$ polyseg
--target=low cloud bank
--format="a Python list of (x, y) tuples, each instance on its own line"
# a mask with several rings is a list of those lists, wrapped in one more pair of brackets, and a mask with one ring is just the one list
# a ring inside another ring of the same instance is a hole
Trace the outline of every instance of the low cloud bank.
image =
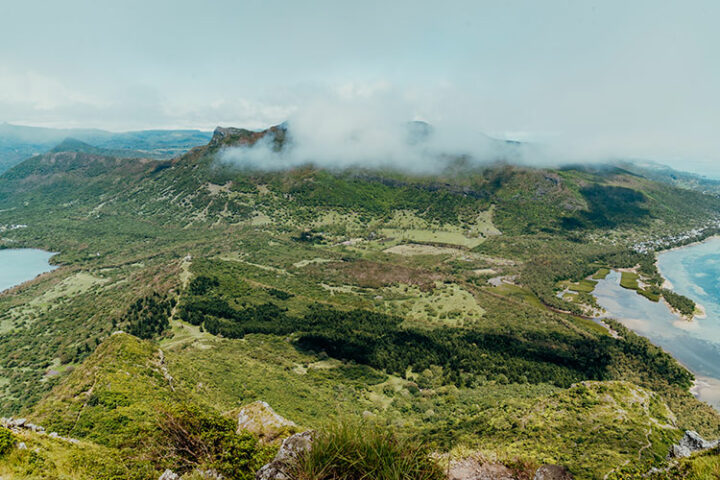
[(472, 124), (430, 119), (428, 123), (411, 119), (418, 118), (417, 112), (406, 102), (393, 95), (355, 93), (351, 95), (339, 95), (317, 99), (300, 106), (289, 118), (287, 124), (289, 141), (281, 151), (276, 151), (271, 138), (266, 137), (252, 147), (240, 147), (225, 149), (220, 156), (220, 162), (242, 168), (266, 170), (282, 170), (309, 164), (326, 169), (365, 168), (388, 168), (414, 173), (437, 173), (459, 158), (478, 164), (506, 161), (514, 163), (547, 163), (539, 147), (491, 138), (475, 128)]

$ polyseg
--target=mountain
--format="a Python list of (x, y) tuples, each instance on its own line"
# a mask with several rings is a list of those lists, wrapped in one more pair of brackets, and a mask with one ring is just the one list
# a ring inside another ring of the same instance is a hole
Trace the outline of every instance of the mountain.
[(208, 132), (193, 130), (152, 130), (116, 133), (95, 129), (58, 129), (21, 126), (3, 123), (0, 126), (0, 173), (25, 159), (48, 151), (67, 138), (73, 138), (97, 147), (115, 151), (120, 155), (144, 156), (150, 158), (170, 158), (186, 151), (195, 146), (206, 143), (212, 135)]
[(716, 195), (720, 194), (720, 180), (705, 177), (697, 174), (679, 171), (670, 167), (650, 161), (626, 161), (622, 162), (617, 162), (619, 166), (626, 169), (656, 181), (669, 184), (683, 188), (692, 189)]
[(62, 439), (17, 427), (11, 442), (25, 442), (27, 449), (10, 448), (3, 456), (0, 428), (0, 476), (11, 478), (40, 478), (44, 468), (59, 478), (159, 478), (167, 468), (186, 478), (209, 478), (209, 470), (229, 478), (254, 478), (255, 471), (277, 451), (279, 443), (244, 431), (246, 405), (265, 402), (300, 430), (316, 430), (315, 451), (294, 467), (299, 478), (323, 478), (313, 467), (345, 478), (400, 478), (373, 470), (378, 464), (412, 473), (411, 478), (441, 479), (456, 460), (482, 471), (502, 471), (512, 478), (532, 478), (543, 463), (581, 478), (641, 478), (653, 470), (677, 479), (690, 469), (710, 471), (720, 458), (710, 451), (674, 466), (665, 457), (688, 429), (714, 440), (720, 431), (720, 414), (690, 394), (694, 376), (665, 352), (616, 322), (594, 319), (597, 306), (587, 286), (609, 269), (631, 269), (639, 277), (637, 292), (655, 300), (678, 301), (662, 285), (653, 252), (637, 248), (638, 243), (692, 231), (698, 239), (718, 231), (719, 197), (665, 183), (615, 164), (544, 169), (450, 159), (437, 174), (418, 175), (391, 169), (322, 169), (310, 165), (284, 170), (243, 169), (223, 161), (225, 149), (263, 145), (281, 151), (292, 146), (292, 127), (283, 124), (260, 132), (219, 126), (207, 143), (171, 159), (120, 158), (104, 147), (72, 140), (16, 165), (0, 176), (0, 225), (25, 225), (0, 234), (0, 246), (37, 247), (60, 253), (53, 259), (60, 267), (0, 296), (0, 395), (0, 414), (21, 416)]

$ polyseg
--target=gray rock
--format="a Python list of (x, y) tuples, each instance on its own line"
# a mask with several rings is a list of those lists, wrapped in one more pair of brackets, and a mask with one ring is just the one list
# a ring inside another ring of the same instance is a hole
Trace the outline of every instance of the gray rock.
[(244, 430), (248, 431), (259, 437), (264, 441), (269, 442), (289, 433), (288, 430), (297, 427), (295, 423), (284, 418), (275, 412), (266, 402), (258, 401), (242, 407), (237, 414), (238, 424), (237, 432), (239, 433)]
[(160, 476), (158, 480), (179, 480), (180, 476), (175, 473), (171, 470), (170, 469), (166, 469), (164, 473)]
[(289, 471), (291, 467), (295, 464), (299, 456), (311, 449), (314, 431), (307, 431), (290, 436), (285, 439), (273, 461), (262, 467), (256, 474), (256, 480), (290, 480)]
[(27, 449), (27, 445), (23, 442), (19, 442), (17, 445), (17, 448), (20, 450), (25, 450)]
[(573, 480), (573, 476), (563, 467), (559, 465), (550, 464), (546, 464), (539, 467), (535, 474), (534, 480)]
[(696, 452), (707, 450), (718, 447), (719, 441), (708, 441), (703, 438), (695, 431), (686, 431), (684, 436), (679, 443), (672, 446), (668, 456), (671, 458), (681, 458), (688, 457)]
[(225, 478), (215, 470), (211, 469), (205, 470), (201, 470), (197, 469), (193, 472), (201, 477), (200, 478), (207, 480), (222, 480)]
[(497, 463), (483, 462), (473, 458), (467, 458), (451, 462), (448, 474), (448, 480), (516, 480), (511, 471), (504, 465)]

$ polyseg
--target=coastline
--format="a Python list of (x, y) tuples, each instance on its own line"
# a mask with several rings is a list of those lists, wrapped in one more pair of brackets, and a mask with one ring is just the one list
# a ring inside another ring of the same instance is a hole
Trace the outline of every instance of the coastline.
[[(714, 234), (703, 239), (683, 245), (676, 246), (666, 249), (655, 251), (655, 260), (654, 264), (656, 268), (663, 280), (661, 287), (676, 292), (673, 284), (663, 273), (660, 267), (659, 256), (661, 254), (677, 251), (681, 249), (697, 246), (717, 238), (720, 238), (720, 234)], [(695, 303), (696, 309), (692, 316), (686, 316), (673, 307), (662, 297), (661, 298), (662, 302), (670, 309), (672, 313), (678, 316), (685, 321), (690, 322), (707, 318), (707, 310), (703, 305), (693, 299), (692, 299)]]
[(717, 410), (720, 410), (720, 380), (705, 376), (695, 375), (695, 379), (693, 385), (690, 389), (690, 393), (698, 399), (707, 403)]
[(681, 245), (678, 245), (667, 248), (660, 249), (655, 251), (656, 256), (661, 253), (665, 253), (677, 250), (684, 248), (698, 245), (706, 242), (715, 238), (720, 238), (720, 233), (716, 233), (700, 240), (693, 241), (693, 242)]
[[(712, 405), (715, 409), (720, 410), (720, 379), (717, 379), (697, 374), (689, 367), (676, 359), (684, 367), (693, 373), (695, 377), (693, 385), (690, 389), (690, 393), (694, 396)], [(660, 254), (676, 251), (686, 248), (698, 246), (717, 238), (720, 238), (720, 234), (714, 234), (703, 239), (684, 245), (675, 246), (655, 252), (655, 266), (663, 279), (662, 289), (664, 288), (675, 291), (674, 287), (672, 283), (661, 270), (659, 258)], [(688, 324), (693, 324), (698, 320), (707, 319), (707, 310), (703, 305), (694, 300), (696, 305), (695, 313), (689, 318), (683, 315), (663, 298), (661, 298), (663, 302), (669, 309), (674, 314), (682, 319)], [(683, 328), (683, 324), (675, 324), (679, 328)]]
[[(623, 269), (614, 269), (615, 275), (611, 282), (598, 284), (593, 294), (600, 305), (607, 310), (606, 316), (616, 320), (639, 335), (647, 339), (667, 353), (694, 376), (695, 380), (688, 390), (693, 396), (720, 411), (720, 376), (717, 369), (708, 370), (701, 359), (711, 357), (703, 357), (698, 353), (704, 351), (686, 340), (692, 338), (704, 339), (717, 338), (716, 331), (711, 323), (698, 321), (708, 317), (707, 307), (696, 302), (696, 310), (692, 317), (684, 316), (670, 306), (664, 298), (661, 302), (653, 302), (635, 291), (620, 286), (618, 282)], [(670, 282), (663, 274), (664, 288)], [(695, 362), (695, 358), (700, 359), (700, 363)], [(708, 337), (706, 330), (712, 333)], [(668, 263), (665, 268), (671, 268)]]

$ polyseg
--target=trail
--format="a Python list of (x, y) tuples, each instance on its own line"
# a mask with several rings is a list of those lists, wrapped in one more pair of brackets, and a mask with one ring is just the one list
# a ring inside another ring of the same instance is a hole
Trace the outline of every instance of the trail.
[(93, 383), (89, 389), (85, 392), (86, 396), (86, 399), (77, 414), (72, 428), (69, 430), (68, 435), (72, 434), (77, 425), (82, 414), (92, 396), (95, 387), (98, 380), (97, 377), (97, 369), (95, 369)]

